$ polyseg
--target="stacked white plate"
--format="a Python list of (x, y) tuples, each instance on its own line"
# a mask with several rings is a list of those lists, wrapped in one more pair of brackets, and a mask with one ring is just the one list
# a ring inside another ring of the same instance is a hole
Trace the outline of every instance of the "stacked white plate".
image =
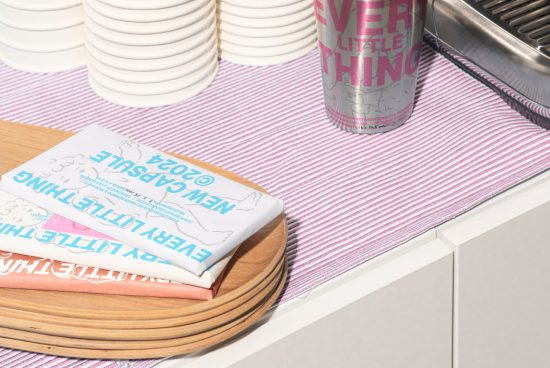
[(87, 41), (89, 82), (93, 90), (104, 99), (122, 105), (138, 107), (148, 107), (172, 104), (185, 100), (199, 93), (207, 87), (215, 77), (218, 69), (218, 61), (216, 31), (215, 0), (85, 0), (85, 32)]
[(21, 70), (35, 72), (52, 72), (70, 69), (84, 65), (86, 61), (86, 54), (84, 42), (82, 0), (0, 0), (0, 60), (13, 67)]
[(219, 52), (221, 58), (239, 64), (260, 66), (278, 64), (290, 61), (303, 56), (315, 47), (317, 38), (313, 4), (313, 0), (218, 0), (219, 40)]

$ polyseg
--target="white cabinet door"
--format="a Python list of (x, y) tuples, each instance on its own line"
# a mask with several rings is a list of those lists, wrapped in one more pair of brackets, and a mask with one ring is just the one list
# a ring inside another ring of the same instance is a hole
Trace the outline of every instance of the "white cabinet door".
[(550, 172), (537, 177), (438, 229), (438, 237), (453, 247), (455, 251), (455, 287), (454, 368), (550, 368)]
[(434, 229), (400, 247), (372, 260), (321, 286), (309, 293), (278, 308), (268, 320), (254, 330), (229, 344), (195, 356), (169, 360), (159, 367), (214, 368), (230, 367), (235, 368), (336, 368), (452, 368), (452, 313), (453, 257), (452, 250), (444, 243), (435, 239)]

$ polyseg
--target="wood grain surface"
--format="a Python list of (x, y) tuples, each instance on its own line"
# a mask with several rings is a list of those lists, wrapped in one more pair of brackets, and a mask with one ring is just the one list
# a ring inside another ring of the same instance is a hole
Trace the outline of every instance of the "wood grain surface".
[[(131, 359), (161, 357), (186, 353), (221, 343), (241, 332), (258, 320), (278, 298), (286, 281), (287, 267), (284, 255), (287, 236), (287, 226), (285, 216), (281, 215), (241, 245), (229, 265), (217, 296), (212, 301), (199, 301), (183, 299), (126, 296), (12, 289), (0, 289), (0, 346), (49, 354), (85, 358), (114, 359)], [(44, 128), (0, 121), (0, 174), (7, 171), (34, 157), (70, 136), (70, 133)], [(188, 157), (178, 156), (224, 176), (263, 191), (259, 186), (241, 177), (212, 165)]]
[[(232, 300), (215, 308), (210, 309), (194, 314), (177, 317), (163, 319), (137, 320), (124, 320), (88, 319), (47, 314), (47, 321), (44, 321), (45, 317), (45, 313), (31, 312), (23, 310), (4, 307), (0, 307), (0, 327), (18, 328), (24, 330), (55, 334), (53, 331), (58, 331), (61, 326), (81, 327), (95, 329), (147, 329), (179, 326), (183, 326), (203, 321), (212, 317), (213, 314), (221, 314), (229, 312), (239, 308), (243, 304), (248, 302), (253, 298), (257, 298), (257, 294), (267, 286), (281, 269), (283, 260), (282, 259), (276, 268), (257, 285), (238, 298)], [(85, 335), (92, 338), (93, 334)]]
[(70, 326), (56, 324), (50, 320), (48, 315), (42, 315), (42, 321), (28, 321), (22, 318), (12, 317), (18, 312), (10, 309), (10, 316), (2, 315), (0, 322), (0, 328), (47, 335), (51, 338), (60, 337), (87, 339), (116, 340), (123, 341), (155, 340), (172, 339), (188, 336), (206, 331), (232, 321), (247, 313), (265, 299), (277, 285), (285, 262), (282, 260), (279, 266), (273, 272), (270, 277), (269, 282), (263, 289), (257, 291), (255, 296), (249, 300), (226, 312), (218, 314), (212, 312), (210, 318), (194, 323), (182, 325), (170, 325), (159, 328), (145, 328), (141, 326), (142, 320), (130, 321), (135, 324), (135, 328), (127, 329), (110, 328), (106, 327), (100, 328), (78, 326), (78, 319), (74, 319), (74, 324)]

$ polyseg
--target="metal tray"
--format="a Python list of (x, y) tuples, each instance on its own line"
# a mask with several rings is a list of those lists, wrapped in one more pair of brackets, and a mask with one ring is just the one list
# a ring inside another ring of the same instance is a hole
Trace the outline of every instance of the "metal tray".
[(550, 0), (430, 0), (428, 4), (426, 23), (427, 38), (433, 45), (479, 79), (499, 91), (503, 97), (522, 113), (543, 127), (550, 129)]

